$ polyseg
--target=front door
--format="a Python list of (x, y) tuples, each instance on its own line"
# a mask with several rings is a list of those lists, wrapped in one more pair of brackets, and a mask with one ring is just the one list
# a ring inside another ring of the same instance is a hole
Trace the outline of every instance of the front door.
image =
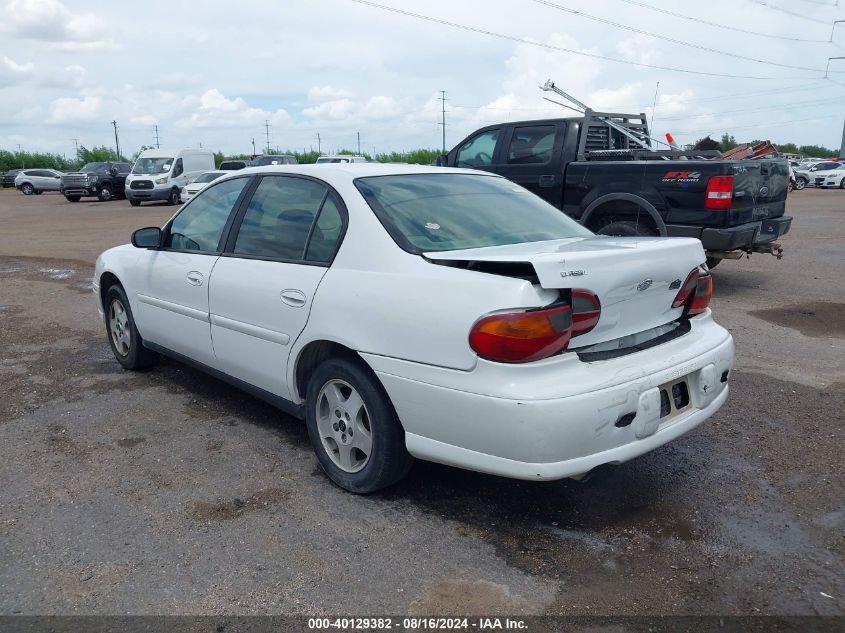
[(250, 200), (236, 221), (225, 252), (214, 267), (209, 288), (211, 330), (217, 366), (226, 373), (283, 398), (291, 399), (291, 390), (286, 380), (288, 359), (291, 347), (306, 325), (314, 296), (333, 256), (343, 231), (345, 214), (338, 196), (321, 182), (303, 177), (274, 175), (262, 178)]
[(560, 155), (563, 142), (563, 127), (558, 128), (554, 123), (530, 125), (515, 125), (506, 139), (500, 167), (497, 172), (527, 189), (555, 206), (560, 207), (563, 187), (563, 174), (559, 161), (553, 158)]
[(144, 339), (213, 367), (214, 359), (210, 331), (208, 301), (208, 283), (222, 247), (222, 239), (228, 220), (249, 180), (248, 176), (224, 181), (208, 188), (181, 209), (165, 229), (164, 245), (161, 250), (142, 251), (149, 261), (143, 267), (145, 278), (137, 280), (139, 291), (137, 297), (139, 328)]

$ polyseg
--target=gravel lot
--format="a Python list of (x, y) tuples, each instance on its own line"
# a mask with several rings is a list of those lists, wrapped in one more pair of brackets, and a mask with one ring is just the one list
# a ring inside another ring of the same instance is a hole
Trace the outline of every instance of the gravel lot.
[(738, 354), (729, 403), (714, 419), (673, 443), (622, 466), (601, 470), (586, 482), (524, 483), (418, 462), (405, 482), (381, 494), (360, 498), (334, 488), (319, 472), (303, 424), (201, 373), (167, 360), (149, 373), (124, 372), (112, 358), (90, 289), (93, 261), (101, 250), (127, 241), (134, 227), (163, 223), (176, 208), (165, 206), (130, 207), (126, 201), (66, 203), (60, 195), (27, 196), (0, 191), (0, 482), (0, 614), (153, 614), (158, 613), (329, 614), (845, 614), (845, 521), (843, 475), (845, 387), (845, 192), (807, 190), (790, 194), (789, 211), (795, 218), (782, 261), (764, 255), (723, 263), (715, 272), (714, 311), (735, 336)]

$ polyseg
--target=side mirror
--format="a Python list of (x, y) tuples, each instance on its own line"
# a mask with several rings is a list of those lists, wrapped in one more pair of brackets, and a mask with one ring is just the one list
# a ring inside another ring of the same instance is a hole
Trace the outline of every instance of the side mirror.
[(115, 167), (111, 167), (110, 172), (110, 173), (112, 176), (116, 176), (118, 172), (117, 168)]
[(446, 154), (442, 154), (437, 156), (435, 161), (435, 165), (441, 167), (448, 166), (448, 157)]
[(162, 230), (158, 227), (146, 227), (134, 231), (131, 238), (131, 242), (133, 246), (138, 248), (155, 249), (160, 248), (162, 239)]

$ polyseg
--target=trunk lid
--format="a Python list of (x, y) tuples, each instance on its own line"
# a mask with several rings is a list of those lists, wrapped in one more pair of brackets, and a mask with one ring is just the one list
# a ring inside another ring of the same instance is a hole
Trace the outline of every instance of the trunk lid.
[(591, 332), (573, 338), (570, 349), (607, 341), (647, 330), (675, 320), (681, 316), (683, 309), (671, 305), (688, 274), (706, 260), (700, 240), (685, 238), (602, 237), (596, 236), (451, 251), (424, 253), (424, 257), (437, 263), (467, 262), (530, 264), (535, 271), (540, 285), (545, 289), (586, 289), (597, 295), (601, 303), (601, 316), (597, 325)]

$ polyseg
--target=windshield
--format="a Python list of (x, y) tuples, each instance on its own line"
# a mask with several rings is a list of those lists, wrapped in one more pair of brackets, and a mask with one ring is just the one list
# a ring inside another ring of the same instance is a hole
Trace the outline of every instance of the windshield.
[(105, 169), (108, 163), (96, 162), (92, 163), (88, 163), (83, 166), (80, 170), (80, 172), (93, 172), (100, 171)]
[(387, 230), (403, 249), (416, 253), (465, 249), (594, 235), (557, 209), (522, 187), (500, 177), (452, 173), (377, 176), (355, 179), (356, 186)]
[(140, 158), (136, 161), (132, 170), (132, 174), (161, 174), (169, 172), (174, 160), (175, 159), (167, 157), (157, 158), (149, 158)]
[(223, 175), (223, 172), (207, 172), (202, 174), (195, 178), (192, 182), (197, 183), (208, 183)]
[(345, 158), (327, 157), (322, 157), (317, 159), (316, 163), (320, 164), (321, 163), (350, 163), (349, 159)]

